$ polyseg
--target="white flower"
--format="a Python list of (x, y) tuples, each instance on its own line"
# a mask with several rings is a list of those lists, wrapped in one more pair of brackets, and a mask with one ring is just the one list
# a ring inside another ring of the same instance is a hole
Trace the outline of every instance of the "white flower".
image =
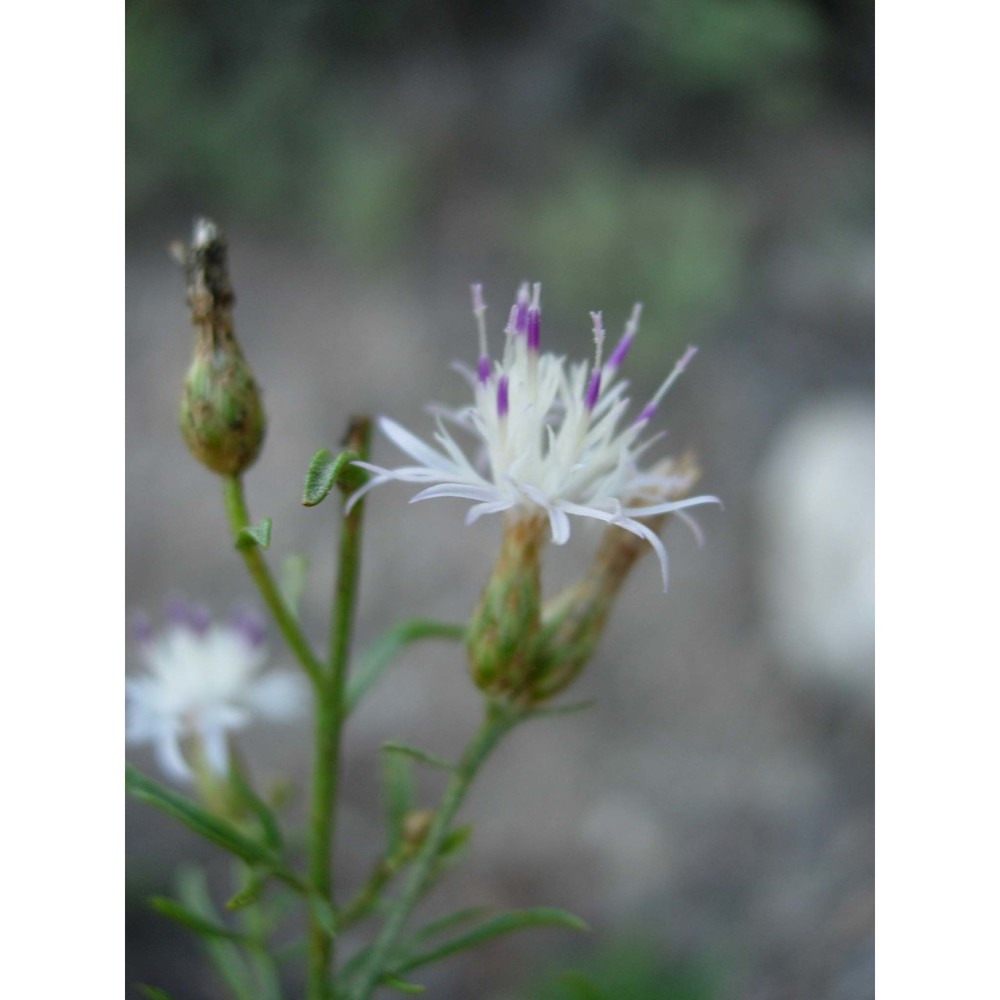
[[(637, 332), (641, 306), (637, 304), (617, 346), (602, 364), (605, 334), (601, 313), (591, 313), (596, 350), (595, 361), (568, 364), (564, 358), (540, 351), (540, 285), (523, 285), (510, 313), (502, 362), (491, 362), (487, 350), (481, 285), (473, 285), (473, 305), (479, 328), (480, 354), (477, 370), (465, 372), (474, 389), (474, 405), (457, 411), (438, 408), (435, 449), (386, 416), (378, 420), (383, 433), (418, 464), (389, 469), (363, 462), (356, 463), (373, 474), (368, 483), (351, 497), (349, 507), (371, 488), (391, 480), (429, 484), (410, 501), (453, 496), (474, 501), (465, 518), (468, 525), (484, 514), (504, 512), (508, 518), (547, 516), (554, 544), (564, 544), (570, 536), (570, 514), (617, 525), (647, 540), (658, 556), (666, 591), (668, 563), (664, 545), (644, 519), (675, 512), (698, 530), (683, 509), (719, 500), (711, 495), (682, 498), (692, 482), (668, 460), (642, 471), (638, 459), (660, 435), (643, 439), (659, 403), (696, 351), (690, 347), (635, 419), (623, 424), (629, 401), (624, 394), (628, 384), (616, 377)], [(478, 440), (478, 458), (467, 457), (444, 424), (462, 426)]]
[(168, 625), (156, 636), (145, 619), (136, 627), (138, 647), (146, 673), (126, 680), (127, 716), (126, 740), (130, 743), (151, 743), (161, 769), (173, 779), (189, 782), (193, 773), (181, 750), (181, 740), (196, 739), (208, 768), (222, 776), (228, 769), (227, 732), (245, 728), (255, 717), (277, 721), (289, 720), (300, 714), (306, 703), (306, 686), (301, 676), (283, 671), (259, 676), (268, 659), (261, 622), (245, 611), (233, 616), (229, 622), (213, 623), (204, 610), (178, 601), (168, 610)]

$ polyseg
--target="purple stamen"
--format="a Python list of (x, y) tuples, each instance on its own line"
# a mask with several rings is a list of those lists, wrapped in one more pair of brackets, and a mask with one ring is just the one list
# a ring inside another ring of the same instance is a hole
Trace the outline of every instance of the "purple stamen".
[(638, 329), (638, 325), (642, 307), (640, 303), (635, 303), (632, 314), (627, 323), (623, 334), (608, 360), (607, 367), (614, 369), (619, 368), (624, 362)]
[(211, 615), (205, 607), (199, 605), (191, 604), (181, 597), (173, 597), (167, 602), (166, 615), (167, 621), (172, 624), (198, 634), (203, 634), (208, 628), (211, 622)]
[(499, 419), (505, 418), (509, 409), (508, 383), (509, 384), (508, 376), (505, 375), (500, 378), (497, 391), (497, 410)]
[(154, 633), (149, 616), (145, 613), (140, 611), (133, 614), (130, 621), (130, 633), (133, 640), (140, 645), (144, 645), (153, 641), (154, 637)]
[(527, 344), (529, 351), (538, 352), (540, 347), (540, 283), (534, 283), (531, 302), (527, 309)]
[(596, 403), (599, 396), (601, 383), (601, 369), (595, 369), (590, 378), (585, 397), (585, 407), (588, 412), (592, 411)]
[(529, 287), (527, 282), (523, 282), (518, 291), (517, 299), (512, 311), (513, 323), (514, 332), (523, 334), (527, 331), (528, 327), (529, 293)]
[(681, 375), (697, 352), (697, 348), (690, 345), (675, 365), (669, 376), (662, 384), (652, 399), (646, 404), (634, 423), (638, 424), (651, 418), (658, 405), (677, 378)]
[(481, 385), (486, 385), (489, 379), (490, 369), (490, 361), (488, 356), (484, 354), (478, 359), (477, 374), (478, 380)]
[(266, 634), (266, 630), (263, 620), (254, 612), (246, 607), (235, 608), (230, 617), (230, 625), (244, 638), (248, 645), (255, 648), (260, 646), (263, 642)]
[(657, 408), (656, 402), (652, 401), (647, 403), (636, 419), (635, 423), (637, 424), (649, 420), (654, 414)]

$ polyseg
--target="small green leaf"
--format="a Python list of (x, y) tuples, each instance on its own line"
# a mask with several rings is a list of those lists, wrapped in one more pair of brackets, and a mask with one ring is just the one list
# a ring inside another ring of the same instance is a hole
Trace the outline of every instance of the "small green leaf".
[(309, 905), (321, 928), (332, 938), (337, 937), (337, 924), (335, 911), (329, 901), (317, 895), (309, 895)]
[(351, 464), (360, 457), (352, 451), (343, 451), (335, 457), (326, 449), (321, 449), (314, 454), (307, 472), (303, 490), (302, 503), (306, 506), (315, 506), (322, 502), (336, 485), (344, 494), (353, 492), (365, 483), (367, 477), (365, 472)]
[(580, 931), (589, 930), (582, 920), (563, 910), (554, 908), (535, 908), (510, 912), (486, 920), (477, 927), (430, 950), (409, 958), (392, 970), (392, 975), (398, 975), (434, 962), (463, 950), (473, 947), (499, 936), (529, 927), (546, 926), (559, 926)]
[(317, 451), (312, 458), (306, 476), (303, 490), (302, 503), (306, 506), (314, 506), (322, 502), (334, 486), (339, 466), (342, 461), (342, 455), (335, 458), (326, 448)]
[(367, 651), (357, 670), (352, 673), (347, 685), (346, 702), (348, 711), (353, 710), (361, 699), (378, 681), (404, 647), (413, 642), (432, 638), (455, 640), (465, 639), (465, 626), (420, 619), (409, 619), (398, 622), (381, 634)]
[(381, 984), (388, 989), (392, 989), (404, 994), (417, 995), (426, 992), (426, 987), (418, 984), (408, 982), (397, 977), (390, 976), (383, 979)]
[(162, 915), (202, 936), (219, 938), (235, 941), (248, 941), (247, 937), (207, 919), (192, 911), (177, 901), (164, 897), (157, 896), (150, 899), (150, 906)]
[(247, 837), (231, 824), (207, 812), (191, 800), (149, 778), (130, 765), (126, 763), (126, 791), (134, 797), (157, 808), (181, 822), (193, 831), (250, 863), (271, 866), (276, 869), (281, 867), (279, 859), (272, 851)]
[(473, 825), (469, 823), (450, 830), (443, 839), (438, 856), (441, 860), (449, 861), (457, 860), (467, 846), (473, 831)]
[(271, 530), (271, 521), (270, 517), (264, 517), (256, 525), (242, 527), (237, 535), (235, 546), (238, 550), (245, 550), (258, 546), (267, 550), (269, 545)]
[(383, 744), (380, 749), (385, 752), (402, 754), (427, 765), (448, 771), (453, 771), (455, 765), (441, 757), (408, 745), (391, 741)]
[(270, 870), (262, 869), (250, 869), (246, 884), (225, 903), (225, 910), (234, 911), (242, 909), (254, 903), (258, 900), (270, 874)]
[(416, 802), (416, 794), (411, 763), (409, 759), (397, 753), (384, 752), (380, 754), (381, 768), (381, 786), (387, 833), (387, 856), (394, 854), (404, 837), (405, 817), (414, 809)]
[(287, 605), (294, 615), (298, 615), (308, 575), (309, 565), (308, 557), (300, 552), (286, 558), (282, 564), (279, 577), (279, 588)]

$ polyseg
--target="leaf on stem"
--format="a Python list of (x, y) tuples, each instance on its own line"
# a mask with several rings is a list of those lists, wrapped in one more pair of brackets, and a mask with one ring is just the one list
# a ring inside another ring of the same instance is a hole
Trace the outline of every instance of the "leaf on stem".
[(513, 911), (488, 919), (476, 927), (436, 947), (408, 958), (391, 970), (391, 975), (396, 976), (422, 966), (432, 963), (456, 953), (476, 946), (501, 935), (531, 927), (546, 926), (559, 926), (579, 931), (585, 931), (589, 929), (583, 921), (566, 911), (555, 908), (540, 907), (531, 909)]
[(338, 933), (336, 915), (331, 903), (326, 899), (312, 893), (309, 897), (309, 905), (319, 924), (326, 934), (335, 939)]
[(205, 918), (194, 912), (175, 900), (160, 896), (153, 896), (149, 901), (152, 908), (162, 915), (204, 937), (222, 938), (228, 940), (245, 942), (249, 940), (246, 935), (236, 932)]
[(385, 752), (402, 754), (424, 764), (450, 772), (454, 770), (455, 765), (441, 757), (414, 747), (394, 741), (383, 743), (380, 749)]
[(343, 493), (352, 492), (365, 483), (365, 472), (351, 464), (360, 457), (352, 451), (343, 451), (335, 457), (325, 448), (316, 452), (310, 462), (304, 483), (302, 501), (305, 506), (315, 506), (322, 502), (336, 485)]
[(390, 976), (384, 979), (381, 985), (389, 989), (392, 989), (403, 994), (416, 995), (426, 992), (426, 986), (408, 982), (397, 977)]
[(242, 527), (236, 537), (235, 547), (239, 550), (246, 550), (258, 546), (267, 550), (269, 545), (271, 530), (271, 518), (265, 516), (255, 525)]
[(234, 759), (229, 771), (229, 781), (239, 800), (255, 817), (260, 824), (262, 836), (267, 847), (276, 852), (281, 850), (283, 843), (281, 832), (277, 819), (271, 810), (250, 785)]
[(270, 849), (250, 839), (229, 823), (207, 812), (191, 800), (144, 775), (131, 765), (126, 764), (126, 791), (135, 798), (157, 808), (181, 822), (194, 832), (211, 841), (250, 863), (270, 866), (277, 870), (281, 868), (279, 859)]

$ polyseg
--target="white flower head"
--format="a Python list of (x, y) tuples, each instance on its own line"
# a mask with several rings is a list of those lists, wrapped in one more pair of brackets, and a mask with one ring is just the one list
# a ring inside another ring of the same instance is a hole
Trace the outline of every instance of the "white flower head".
[(238, 611), (226, 622), (213, 622), (205, 610), (176, 599), (168, 608), (167, 625), (156, 635), (145, 618), (136, 621), (135, 636), (145, 672), (126, 680), (127, 718), (126, 740), (130, 743), (151, 743), (162, 771), (176, 781), (189, 782), (193, 772), (182, 751), (182, 740), (196, 740), (207, 767), (220, 776), (228, 770), (227, 733), (246, 727), (254, 718), (284, 722), (300, 715), (305, 706), (307, 692), (303, 677), (286, 671), (260, 674), (268, 659), (262, 622), (248, 611)]
[[(638, 330), (642, 305), (636, 304), (616, 347), (604, 361), (605, 332), (601, 313), (591, 313), (595, 351), (593, 362), (567, 363), (565, 358), (540, 351), (540, 285), (524, 283), (510, 312), (501, 362), (491, 361), (487, 348), (485, 313), (481, 285), (472, 285), (473, 309), (479, 329), (480, 354), (476, 371), (464, 372), (474, 389), (474, 405), (460, 410), (437, 409), (436, 449), (387, 417), (378, 419), (382, 432), (417, 464), (390, 469), (363, 462), (356, 463), (373, 474), (368, 483), (350, 498), (349, 507), (371, 488), (391, 480), (427, 484), (410, 502), (450, 496), (475, 501), (465, 517), (467, 525), (485, 514), (504, 512), (508, 518), (546, 516), (554, 544), (564, 544), (570, 536), (570, 516), (590, 518), (620, 527), (647, 540), (657, 554), (666, 591), (668, 566), (666, 550), (655, 531), (644, 520), (676, 511), (697, 531), (684, 509), (719, 500), (713, 496), (684, 497), (692, 482), (669, 460), (643, 471), (638, 459), (660, 435), (646, 436), (658, 406), (696, 352), (690, 346), (637, 417), (626, 423), (627, 383), (616, 377)], [(444, 422), (469, 431), (479, 444), (471, 458), (461, 449)]]

